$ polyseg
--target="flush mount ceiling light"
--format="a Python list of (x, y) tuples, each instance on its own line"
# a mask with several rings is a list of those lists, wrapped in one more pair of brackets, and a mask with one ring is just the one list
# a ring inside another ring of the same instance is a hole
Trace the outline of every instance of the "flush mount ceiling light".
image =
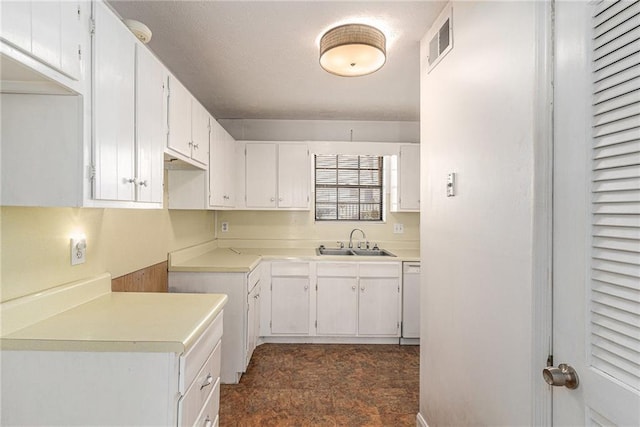
[(386, 60), (386, 39), (384, 34), (376, 28), (368, 25), (360, 24), (346, 24), (334, 28), (326, 32), (320, 40), (320, 64), (322, 68), (331, 73), (340, 76), (350, 77), (367, 75), (379, 70), (384, 64)]

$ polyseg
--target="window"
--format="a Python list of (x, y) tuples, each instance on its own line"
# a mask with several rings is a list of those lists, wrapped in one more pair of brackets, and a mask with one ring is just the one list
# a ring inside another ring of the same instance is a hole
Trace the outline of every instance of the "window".
[(315, 220), (320, 221), (383, 221), (383, 157), (370, 155), (315, 155)]

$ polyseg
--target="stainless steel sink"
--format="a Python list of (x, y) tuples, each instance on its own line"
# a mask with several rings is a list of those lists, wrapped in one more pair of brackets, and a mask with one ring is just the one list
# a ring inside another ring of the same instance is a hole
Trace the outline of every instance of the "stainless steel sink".
[(316, 249), (317, 255), (347, 256), (387, 256), (394, 257), (397, 256), (388, 251), (383, 249), (359, 249), (337, 248), (326, 248), (322, 246)]
[(316, 248), (316, 253), (319, 255), (328, 255), (349, 256), (356, 255), (353, 250), (345, 248), (332, 248), (318, 247), (320, 248)]
[(397, 256), (387, 250), (381, 249), (353, 249), (353, 251), (356, 255), (363, 256), (386, 256), (395, 257)]

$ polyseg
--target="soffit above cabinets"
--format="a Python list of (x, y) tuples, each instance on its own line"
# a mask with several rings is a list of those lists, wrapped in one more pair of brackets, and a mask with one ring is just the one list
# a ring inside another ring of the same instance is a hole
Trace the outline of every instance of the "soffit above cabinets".
[[(152, 30), (153, 36), (148, 46), (216, 118), (221, 119), (419, 121), (419, 42), (445, 5), (445, 2), (425, 1), (202, 1), (150, 2), (113, 0), (109, 3), (122, 17), (142, 21)], [(387, 36), (387, 63), (377, 72), (367, 76), (351, 78), (339, 77), (325, 72), (319, 65), (318, 41), (321, 35), (335, 25), (348, 22), (369, 23), (379, 27)]]

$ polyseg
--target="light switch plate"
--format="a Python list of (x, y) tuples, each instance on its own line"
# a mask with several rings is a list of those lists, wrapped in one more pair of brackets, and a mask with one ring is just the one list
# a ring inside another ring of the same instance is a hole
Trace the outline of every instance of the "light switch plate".
[(225, 233), (229, 231), (229, 223), (227, 222), (222, 222), (221, 225), (221, 230), (224, 234)]
[(394, 223), (394, 228), (393, 230), (394, 234), (402, 234), (404, 233), (403, 224), (401, 223)]
[(86, 237), (72, 237), (70, 240), (70, 252), (71, 266), (81, 264), (86, 262)]

